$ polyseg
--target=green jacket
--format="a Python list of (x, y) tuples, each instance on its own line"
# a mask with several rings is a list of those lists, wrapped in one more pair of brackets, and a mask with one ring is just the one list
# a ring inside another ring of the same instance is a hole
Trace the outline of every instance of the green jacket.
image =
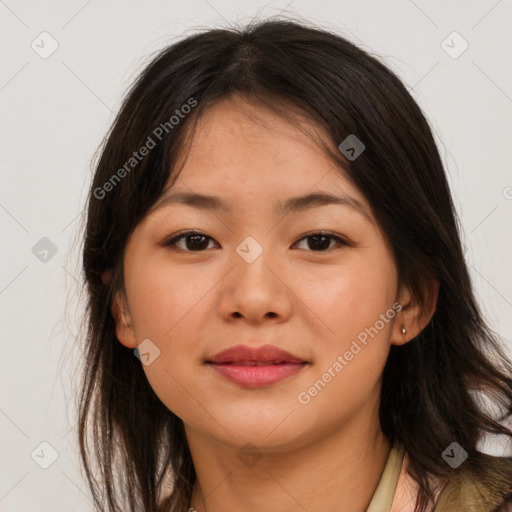
[(512, 460), (506, 458), (482, 455), (483, 466), (476, 470), (472, 470), (469, 465), (465, 469), (463, 464), (460, 469), (449, 481), (439, 495), (434, 512), (453, 512), (457, 511), (472, 512), (512, 512)]
[[(438, 487), (433, 491), (437, 497), (435, 503), (426, 508), (430, 512), (512, 512), (512, 459), (484, 454), (480, 454), (478, 464), (466, 461), (451, 473), (447, 479), (433, 479), (434, 485)], [(378, 485), (370, 504), (365, 512), (413, 512), (417, 494), (417, 484), (408, 473), (408, 466), (410, 459), (406, 456), (404, 448), (400, 443), (395, 443), (392, 447)]]

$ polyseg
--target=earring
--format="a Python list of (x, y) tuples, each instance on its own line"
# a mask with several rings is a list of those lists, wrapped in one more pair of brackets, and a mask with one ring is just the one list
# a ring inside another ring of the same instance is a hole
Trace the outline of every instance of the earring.
[(403, 324), (400, 331), (403, 336), (406, 334), (407, 330)]

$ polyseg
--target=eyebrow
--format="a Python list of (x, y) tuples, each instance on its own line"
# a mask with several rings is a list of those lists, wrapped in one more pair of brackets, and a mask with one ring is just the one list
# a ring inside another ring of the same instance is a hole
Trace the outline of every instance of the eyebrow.
[[(278, 201), (275, 208), (276, 213), (285, 215), (291, 212), (301, 212), (315, 207), (319, 207), (329, 205), (339, 205), (348, 207), (364, 216), (369, 222), (373, 222), (371, 217), (361, 202), (354, 198), (345, 194), (338, 196), (323, 192), (318, 192), (290, 198), (283, 203)], [(155, 211), (165, 206), (175, 204), (185, 204), (203, 210), (212, 210), (230, 212), (232, 207), (229, 204), (219, 197), (193, 193), (175, 193), (162, 198), (150, 211)]]

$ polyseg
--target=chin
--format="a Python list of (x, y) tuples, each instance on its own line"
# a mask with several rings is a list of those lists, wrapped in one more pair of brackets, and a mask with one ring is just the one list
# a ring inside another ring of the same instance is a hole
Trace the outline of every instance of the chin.
[(295, 412), (287, 411), (283, 414), (282, 408), (279, 414), (264, 414), (255, 410), (252, 414), (235, 416), (231, 415), (225, 416), (215, 416), (225, 430), (216, 423), (210, 427), (216, 432), (212, 434), (216, 437), (220, 436), (222, 442), (239, 448), (249, 444), (256, 446), (261, 451), (275, 452), (288, 450), (299, 446), (304, 443), (311, 434), (310, 425), (297, 417)]

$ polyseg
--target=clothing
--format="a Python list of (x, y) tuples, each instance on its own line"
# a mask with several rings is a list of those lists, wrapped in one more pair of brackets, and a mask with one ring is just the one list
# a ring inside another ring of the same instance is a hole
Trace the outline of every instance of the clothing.
[[(512, 460), (504, 457), (496, 457), (479, 453), (477, 469), (467, 464), (458, 471), (452, 474), (447, 484), (443, 488), (440, 484), (439, 480), (431, 477), (432, 482), (435, 489), (434, 496), (435, 503), (430, 503), (427, 507), (427, 512), (512, 512)], [(390, 451), (382, 474), (371, 501), (365, 512), (415, 512), (418, 496), (419, 487), (417, 483), (408, 473), (410, 459), (400, 443), (395, 442)], [(169, 505), (161, 509), (166, 511)]]
[(375, 492), (368, 508), (366, 512), (414, 512), (418, 494), (418, 485), (411, 476), (407, 474), (409, 459), (402, 445), (395, 443), (391, 449), (382, 474)]
[[(512, 460), (488, 455), (482, 455), (482, 467), (477, 478), (468, 468), (456, 473), (442, 490), (438, 480), (433, 479), (434, 486), (438, 488), (434, 498), (436, 503), (432, 503), (427, 507), (428, 512), (458, 512), (462, 511), (481, 512), (507, 512), (512, 511), (512, 501), (505, 502), (507, 496), (512, 496)], [(391, 449), (382, 474), (370, 504), (365, 512), (414, 512), (418, 496), (419, 487), (416, 481), (408, 474), (409, 458), (401, 444), (395, 443)]]

